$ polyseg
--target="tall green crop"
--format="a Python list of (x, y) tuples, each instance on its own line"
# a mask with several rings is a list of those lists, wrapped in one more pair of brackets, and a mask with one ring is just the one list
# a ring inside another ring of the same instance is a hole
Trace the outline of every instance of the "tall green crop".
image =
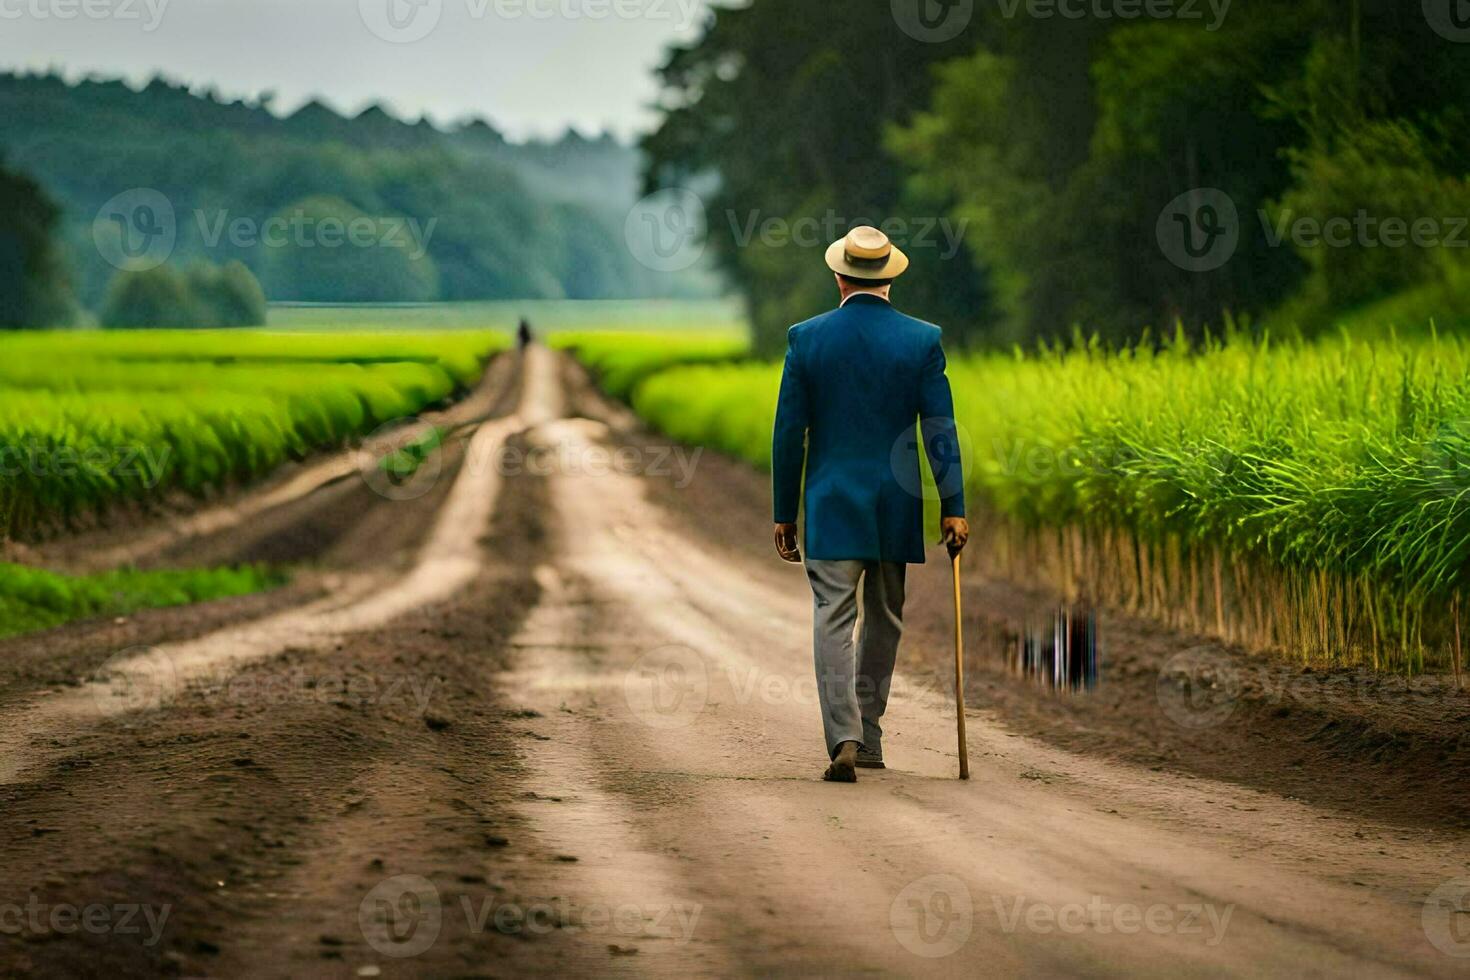
[[(1032, 355), (955, 357), (949, 367), (967, 459), (967, 488), (979, 515), (976, 538), (996, 542), (1000, 570), (1245, 642), (1316, 656), (1412, 667), (1446, 656), (1456, 641), (1453, 614), (1470, 581), (1470, 344), (1448, 339), (1389, 341), (1277, 345), (1242, 341), (1108, 352), (1082, 346)], [(632, 405), (653, 424), (678, 439), (713, 446), (766, 467), (780, 365), (677, 366), (648, 376), (635, 391)]]
[(122, 499), (136, 499), (165, 490), (196, 492), (257, 476), (317, 448), (336, 446), (385, 422), (419, 412), (477, 381), (487, 357), (504, 346), (504, 337), (482, 333), (345, 334), (273, 334), (256, 331), (143, 331), (135, 332), (31, 332), (0, 335), (0, 535), (24, 534)]

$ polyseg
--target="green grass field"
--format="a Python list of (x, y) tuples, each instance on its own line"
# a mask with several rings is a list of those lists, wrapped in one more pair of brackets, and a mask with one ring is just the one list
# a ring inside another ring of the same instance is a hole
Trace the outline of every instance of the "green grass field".
[(0, 637), (45, 629), (87, 617), (127, 615), (142, 609), (174, 606), (258, 592), (285, 583), (285, 572), (257, 566), (223, 569), (194, 569), (149, 571), (119, 570), (85, 576), (69, 576), (27, 566), (0, 563)]
[(343, 443), (386, 422), (414, 414), (475, 384), (489, 355), (507, 345), (505, 334), (483, 332), (351, 333), (316, 334), (255, 331), (22, 332), (0, 336), (6, 355), (0, 378), (0, 535), (23, 538), (114, 502), (172, 490), (195, 492), (260, 476), (289, 459)]
[[(1031, 355), (955, 356), (949, 365), (966, 452), (968, 492), (977, 510), (977, 530), (1007, 574), (1146, 613), (1177, 625), (1303, 658), (1417, 671), (1455, 661), (1459, 599), (1470, 580), (1470, 343), (1433, 338), (1278, 345), (1242, 341), (1115, 352), (1083, 347)], [(651, 344), (638, 340), (641, 376), (625, 396), (650, 423), (680, 441), (708, 445), (767, 468), (780, 364), (681, 364), (678, 345), (667, 347), (668, 368), (653, 371), (646, 362)]]

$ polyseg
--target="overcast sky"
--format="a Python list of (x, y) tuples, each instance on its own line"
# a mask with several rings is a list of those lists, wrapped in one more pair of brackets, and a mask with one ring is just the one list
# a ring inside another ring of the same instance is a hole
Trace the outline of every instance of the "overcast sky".
[(558, 134), (570, 124), (587, 133), (609, 128), (623, 137), (649, 127), (653, 117), (647, 108), (656, 92), (652, 74), (668, 44), (696, 37), (710, 0), (0, 0), (0, 65), (7, 69), (60, 67), (70, 76), (92, 72), (142, 81), (159, 71), (190, 84), (213, 84), (231, 98), (275, 90), (277, 111), (287, 111), (317, 96), (343, 111), (355, 111), (376, 100), (411, 119), (423, 114), (442, 124), (472, 114), (486, 117), (514, 137)]

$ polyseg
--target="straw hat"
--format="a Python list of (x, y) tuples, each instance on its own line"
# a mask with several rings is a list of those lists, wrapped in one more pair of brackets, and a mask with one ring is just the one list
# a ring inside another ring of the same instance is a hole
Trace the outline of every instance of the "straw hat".
[(871, 226), (860, 226), (851, 230), (845, 238), (833, 243), (826, 252), (826, 264), (835, 272), (854, 279), (865, 280), (885, 280), (897, 278), (909, 267), (909, 258), (893, 244), (885, 233)]

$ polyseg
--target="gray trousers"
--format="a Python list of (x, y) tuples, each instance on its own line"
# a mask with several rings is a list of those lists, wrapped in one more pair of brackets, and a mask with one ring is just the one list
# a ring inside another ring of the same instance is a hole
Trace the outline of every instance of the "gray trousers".
[(825, 738), (830, 757), (836, 755), (838, 745), (845, 741), (858, 741), (866, 751), (881, 756), (881, 719), (885, 711), (902, 628), (906, 564), (888, 562), (807, 560), (805, 566), (814, 597), (814, 658)]

